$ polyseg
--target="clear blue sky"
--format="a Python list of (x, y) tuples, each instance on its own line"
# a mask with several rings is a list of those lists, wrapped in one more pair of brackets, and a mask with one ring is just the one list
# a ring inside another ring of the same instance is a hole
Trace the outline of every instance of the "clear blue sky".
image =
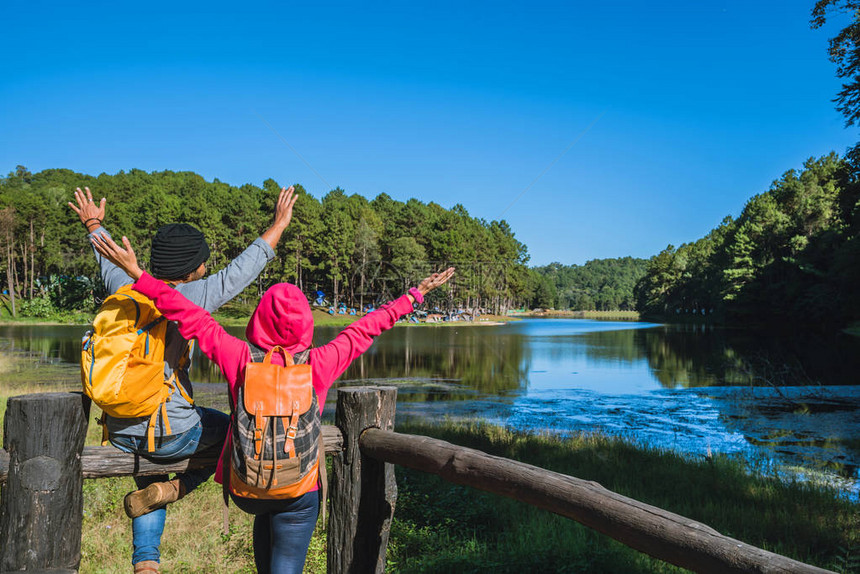
[[(813, 1), (533, 2), (229, 2), (43, 2), (5, 1), (0, 48), (4, 74), (0, 83), (0, 172), (8, 172), (21, 163), (32, 171), (60, 167), (91, 174), (131, 169), (192, 171), (236, 185), (261, 183), (270, 177), (283, 184), (298, 182), (319, 198), (335, 185), (370, 198), (382, 192), (402, 200), (413, 197), (450, 207), (459, 202), (475, 217), (507, 220), (531, 254), (531, 264), (583, 263), (588, 259), (623, 256), (651, 257), (666, 246), (698, 239), (788, 169), (800, 167), (806, 158), (844, 149), (857, 141), (857, 130), (845, 128), (831, 101), (840, 86), (825, 50), (838, 25), (810, 31), (808, 21)], [(302, 162), (266, 124), (271, 125), (312, 167)]]

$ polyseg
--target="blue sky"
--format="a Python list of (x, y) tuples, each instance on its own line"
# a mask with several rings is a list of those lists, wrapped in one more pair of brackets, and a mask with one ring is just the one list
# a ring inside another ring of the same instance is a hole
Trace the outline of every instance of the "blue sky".
[(335, 186), (371, 198), (383, 192), (402, 200), (413, 197), (450, 207), (459, 202), (475, 217), (507, 220), (529, 249), (532, 264), (583, 263), (589, 259), (622, 256), (650, 257), (665, 247), (698, 239), (788, 169), (799, 168), (806, 158), (844, 149), (858, 140), (855, 128), (846, 129), (831, 100), (840, 87), (827, 57), (827, 39), (838, 30), (838, 20), (821, 30), (808, 29), (813, 1), (635, 2), (498, 2), (370, 3), (220, 2), (60, 3), (5, 1), (0, 50), (4, 72), (0, 85), (0, 170), (7, 172), (22, 163), (32, 171), (60, 167), (91, 174), (131, 169), (192, 171), (233, 184), (260, 184), (270, 177), (283, 184), (298, 182), (318, 198)]

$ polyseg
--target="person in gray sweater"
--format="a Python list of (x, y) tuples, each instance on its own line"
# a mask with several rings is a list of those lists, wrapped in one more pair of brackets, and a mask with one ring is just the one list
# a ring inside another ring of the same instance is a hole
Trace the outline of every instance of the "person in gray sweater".
[[(150, 261), (153, 276), (172, 285), (187, 298), (211, 313), (239, 294), (256, 279), (267, 263), (274, 258), (274, 250), (290, 221), (297, 196), (292, 187), (282, 189), (276, 204), (273, 224), (222, 270), (204, 279), (209, 248), (202, 233), (190, 225), (182, 223), (165, 225), (156, 232), (152, 242)], [(147, 446), (148, 417), (134, 418), (116, 418), (103, 415), (110, 443), (124, 451), (134, 453), (154, 461), (178, 461), (223, 443), (229, 426), (229, 416), (221, 411), (196, 406), (185, 397), (193, 398), (193, 390), (189, 375), (191, 342), (182, 337), (175, 323), (170, 322), (167, 327), (164, 363), (165, 381), (175, 373), (177, 382), (182, 388), (173, 392), (166, 406), (170, 431), (167, 435), (160, 413), (156, 426), (156, 449), (150, 453)], [(214, 468), (188, 470), (169, 481), (167, 475), (134, 477), (138, 489), (125, 496), (124, 507), (132, 521), (134, 573), (158, 572), (160, 560), (160, 542), (166, 518), (166, 504), (176, 501), (205, 481), (213, 474)], [(96, 203), (89, 188), (75, 191), (75, 203), (68, 202), (86, 228), (89, 236), (95, 234), (110, 236), (104, 224), (106, 198)], [(110, 294), (133, 282), (132, 278), (94, 250), (106, 290)]]

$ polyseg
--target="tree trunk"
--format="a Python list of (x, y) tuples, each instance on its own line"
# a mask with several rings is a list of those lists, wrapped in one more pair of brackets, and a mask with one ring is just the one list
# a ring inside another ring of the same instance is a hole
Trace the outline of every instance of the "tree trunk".
[(303, 290), (302, 279), (301, 253), (301, 238), (298, 238), (296, 250), (296, 284), (300, 290)]
[(397, 389), (393, 387), (355, 387), (338, 390), (336, 423), (343, 433), (344, 449), (342, 454), (334, 456), (332, 468), (331, 511), (327, 549), (328, 572), (361, 574), (373, 572), (380, 573), (384, 571), (386, 562), (385, 557), (397, 492), (393, 466), (363, 455), (359, 447), (360, 435), (369, 428), (393, 429)]
[(35, 244), (34, 223), (32, 219), (30, 221), (30, 274), (29, 297), (32, 301), (34, 294), (34, 283), (35, 267), (34, 258), (36, 249)]
[(15, 291), (14, 287), (13, 250), (11, 233), (7, 231), (7, 282), (9, 295), (11, 303), (13, 317), (17, 317)]
[(81, 454), (86, 433), (89, 411), (89, 400), (80, 393), (43, 393), (8, 398), (6, 411), (4, 445), (9, 454), (9, 472), (0, 503), (0, 571), (77, 570), (81, 557), (81, 532), (83, 513)]
[(334, 268), (335, 274), (333, 274), (333, 281), (334, 293), (333, 292), (335, 310), (337, 313), (337, 308), (339, 300), (339, 286), (337, 274), (337, 267)]
[[(28, 280), (28, 268), (27, 247), (26, 240), (24, 240), (21, 245), (22, 253), (21, 251), (23, 265), (24, 279), (23, 288), (19, 293), (22, 299), (25, 298)], [(21, 287), (19, 284), (19, 288)]]

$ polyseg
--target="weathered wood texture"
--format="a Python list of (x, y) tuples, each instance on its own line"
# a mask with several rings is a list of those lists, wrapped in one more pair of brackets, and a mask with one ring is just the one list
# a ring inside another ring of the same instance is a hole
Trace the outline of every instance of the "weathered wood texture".
[(4, 427), (4, 446), (9, 456), (9, 469), (0, 507), (0, 571), (78, 569), (81, 560), (82, 493), (81, 455), (88, 421), (89, 401), (80, 393), (42, 393), (8, 398)]
[(828, 571), (775, 554), (722, 535), (713, 529), (695, 521), (614, 493), (594, 482), (579, 479), (423, 436), (408, 435), (371, 429), (362, 434), (360, 445), (362, 453), (384, 461), (438, 475), (448, 481), (509, 497), (575, 520), (654, 557), (700, 573), (824, 573)]
[[(112, 446), (89, 446), (83, 448), (82, 461), (83, 478), (99, 478), (132, 475), (148, 475), (183, 472), (190, 469), (216, 465), (220, 451), (220, 447), (178, 462), (160, 463), (151, 462), (139, 456), (123, 452)], [(327, 454), (342, 451), (343, 440), (339, 429), (331, 425), (323, 425), (322, 430)], [(8, 473), (9, 455), (5, 450), (0, 450), (0, 483), (4, 482)]]
[(330, 493), (331, 506), (327, 550), (328, 571), (339, 574), (350, 573), (361, 574), (384, 571), (386, 551), (397, 493), (393, 466), (363, 455), (359, 447), (359, 437), (367, 428), (393, 429), (397, 388), (391, 387), (356, 387), (338, 390), (336, 424), (343, 433), (344, 451), (333, 458), (333, 469)]

